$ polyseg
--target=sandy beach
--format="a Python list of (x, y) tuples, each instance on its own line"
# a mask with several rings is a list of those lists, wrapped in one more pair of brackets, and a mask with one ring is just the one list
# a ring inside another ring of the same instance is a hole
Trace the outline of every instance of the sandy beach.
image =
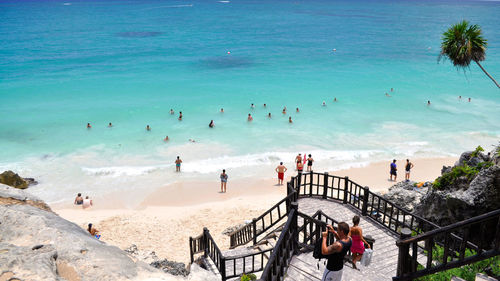
[[(201, 234), (203, 227), (207, 227), (221, 248), (226, 250), (229, 246), (229, 237), (222, 234), (224, 229), (244, 222), (258, 216), (286, 195), (286, 187), (276, 185), (276, 179), (257, 179), (241, 178), (228, 181), (227, 193), (219, 193), (221, 184), (217, 181), (198, 182), (184, 182), (163, 187), (153, 191), (133, 208), (124, 208), (120, 201), (119, 194), (111, 194), (103, 199), (95, 200), (92, 208), (85, 210), (73, 205), (55, 205), (51, 206), (59, 215), (83, 227), (92, 222), (102, 234), (101, 240), (124, 249), (135, 243), (142, 250), (154, 250), (159, 257), (182, 262), (189, 262), (188, 237)], [(364, 186), (369, 186), (372, 191), (384, 193), (395, 182), (389, 181), (389, 162), (377, 162), (366, 166), (336, 171), (329, 171), (330, 174), (349, 177), (356, 182)], [(412, 181), (430, 181), (439, 176), (443, 165), (451, 165), (458, 159), (454, 158), (434, 158), (432, 159), (416, 159), (412, 161), (415, 166), (412, 172)], [(404, 159), (398, 159), (398, 181), (404, 180)], [(293, 168), (289, 167), (288, 178), (294, 174)]]

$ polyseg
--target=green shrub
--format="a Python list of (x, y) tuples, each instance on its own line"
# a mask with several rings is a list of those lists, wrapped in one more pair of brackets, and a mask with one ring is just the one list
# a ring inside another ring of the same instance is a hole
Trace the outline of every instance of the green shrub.
[(255, 281), (257, 278), (255, 274), (249, 273), (251, 274), (243, 274), (240, 279), (240, 281)]
[(444, 174), (436, 179), (433, 184), (434, 188), (440, 189), (444, 189), (444, 188), (454, 184), (456, 179), (460, 177), (465, 176), (468, 180), (469, 182), (478, 174), (479, 170), (477, 167), (473, 167), (469, 166), (466, 164), (462, 165), (453, 167), (451, 171), (447, 173)]
[(476, 157), (478, 156), (480, 152), (484, 152), (484, 149), (480, 146), (478, 146), (471, 154), (471, 158)]
[[(456, 276), (464, 279), (468, 281), (474, 281), (477, 273), (487, 274), (488, 271), (492, 274), (497, 276), (500, 275), (500, 256), (496, 256), (491, 258), (480, 261), (475, 263), (452, 269), (425, 276), (415, 280), (422, 281), (446, 281), (450, 280), (452, 276)], [(442, 247), (436, 245), (433, 250), (433, 261), (442, 262), (443, 260), (444, 251)], [(476, 252), (467, 249), (465, 253), (465, 257), (475, 256)], [(425, 269), (420, 263), (418, 266), (418, 270)], [(452, 261), (450, 257), (448, 257), (448, 261)]]

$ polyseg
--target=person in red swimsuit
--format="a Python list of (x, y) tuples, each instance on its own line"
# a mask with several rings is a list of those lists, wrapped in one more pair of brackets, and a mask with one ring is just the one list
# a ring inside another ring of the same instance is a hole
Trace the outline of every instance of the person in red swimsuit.
[(284, 174), (287, 170), (287, 169), (283, 164), (283, 162), (280, 162), (280, 165), (277, 166), (275, 170), (278, 174), (278, 185), (282, 185), (283, 183), (284, 178)]
[(359, 226), (360, 218), (359, 216), (354, 216), (353, 219), (353, 227), (350, 228), (349, 236), (352, 238), (352, 247), (351, 245), (352, 260), (353, 268), (357, 270), (356, 263), (357, 261), (361, 260), (363, 254), (365, 250), (365, 245), (364, 247), (365, 243), (369, 249), (371, 247), (363, 237), (361, 227)]

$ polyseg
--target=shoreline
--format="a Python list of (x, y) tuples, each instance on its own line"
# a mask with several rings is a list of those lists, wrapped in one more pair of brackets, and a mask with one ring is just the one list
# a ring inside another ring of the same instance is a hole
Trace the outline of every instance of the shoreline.
[[(227, 249), (229, 245), (229, 237), (221, 233), (224, 229), (237, 225), (258, 216), (286, 195), (286, 185), (276, 186), (277, 179), (269, 178), (252, 181), (246, 178), (228, 181), (227, 193), (219, 193), (221, 184), (217, 181), (191, 181), (169, 185), (154, 190), (137, 203), (135, 208), (126, 208), (122, 205), (100, 200), (94, 202), (94, 206), (86, 210), (70, 204), (55, 204), (50, 207), (62, 217), (85, 228), (88, 223), (93, 223), (101, 233), (103, 241), (124, 249), (135, 243), (141, 250), (155, 251), (159, 257), (182, 262), (189, 262), (189, 257), (187, 241), (189, 236), (199, 236), (204, 226), (208, 228), (221, 249)], [(348, 176), (362, 186), (368, 185), (372, 191), (383, 193), (396, 182), (388, 181), (389, 175), (388, 170), (389, 162), (376, 162), (365, 166), (329, 172), (339, 176)], [(411, 162), (415, 165), (411, 179), (417, 181), (432, 181), (439, 175), (443, 165), (452, 165), (458, 158), (436, 158), (416, 159)], [(285, 180), (289, 180), (294, 169), (288, 170)], [(398, 172), (398, 179), (404, 179), (404, 173)], [(103, 202), (109, 205), (102, 206)], [(113, 193), (111, 197), (118, 195)]]

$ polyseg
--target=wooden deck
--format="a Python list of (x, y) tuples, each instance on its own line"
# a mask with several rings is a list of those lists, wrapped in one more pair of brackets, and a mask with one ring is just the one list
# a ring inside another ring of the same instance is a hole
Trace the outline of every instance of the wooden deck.
[[(360, 224), (364, 235), (368, 235), (375, 239), (373, 256), (371, 266), (365, 267), (357, 264), (358, 270), (353, 269), (351, 263), (347, 262), (344, 265), (343, 280), (378, 280), (391, 280), (396, 275), (398, 254), (398, 248), (395, 243), (398, 237), (386, 228), (368, 218), (362, 216), (353, 208), (349, 205), (340, 203), (330, 200), (304, 198), (298, 200), (299, 206), (299, 211), (312, 216), (318, 210), (320, 210), (332, 218), (340, 222), (344, 221), (351, 225), (353, 216), (357, 215), (361, 217)], [(325, 267), (322, 260), (319, 264), (318, 270), (318, 261), (312, 257), (312, 252), (293, 257), (285, 279), (286, 281), (321, 280)]]

